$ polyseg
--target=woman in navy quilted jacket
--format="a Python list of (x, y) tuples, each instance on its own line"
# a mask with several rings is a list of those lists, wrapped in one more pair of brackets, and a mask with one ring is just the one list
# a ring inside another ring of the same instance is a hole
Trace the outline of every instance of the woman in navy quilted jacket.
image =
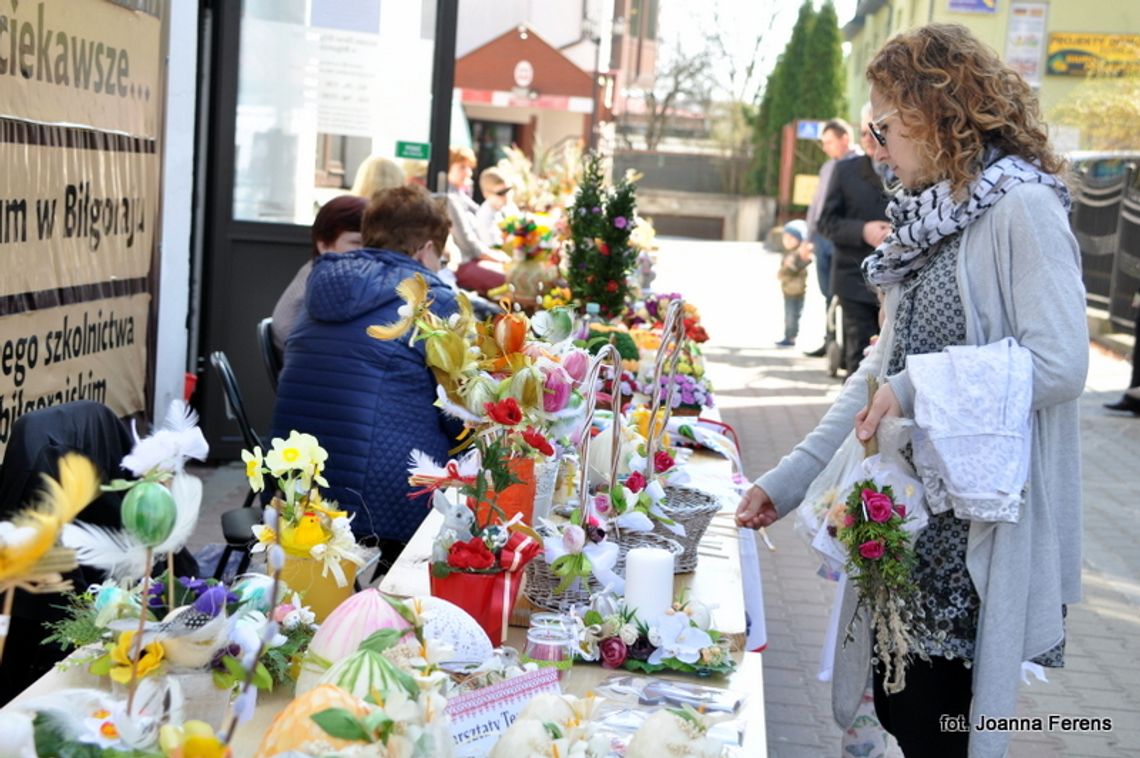
[(410, 451), (419, 448), (438, 460), (446, 460), (461, 427), (443, 417), (435, 405), (436, 383), (425, 363), (423, 344), (409, 345), (407, 341), (380, 341), (366, 335), (367, 326), (395, 322), (403, 301), (395, 289), (402, 280), (419, 273), (428, 281), (433, 311), (445, 317), (457, 311), (454, 293), (436, 274), (445, 262), (444, 245), (450, 228), (446, 208), (419, 186), (403, 186), (375, 194), (362, 217), (363, 250), (319, 256), (308, 279), (304, 313), (290, 334), (274, 412), (273, 436), (286, 437), (291, 429), (315, 435), (329, 454), (324, 474), (330, 485), (327, 495), (355, 515), (353, 528), (358, 538), (379, 543), (387, 560), (394, 560), (431, 508), (427, 498), (408, 498), (407, 468)]

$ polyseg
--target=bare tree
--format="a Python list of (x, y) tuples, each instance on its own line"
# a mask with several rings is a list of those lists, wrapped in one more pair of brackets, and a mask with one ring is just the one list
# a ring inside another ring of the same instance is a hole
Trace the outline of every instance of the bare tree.
[(769, 50), (764, 44), (773, 30), (778, 14), (774, 8), (767, 16), (767, 25), (757, 29), (754, 37), (747, 48), (742, 48), (731, 41), (727, 32), (735, 26), (722, 22), (720, 2), (713, 2), (712, 7), (712, 28), (707, 30), (708, 49), (715, 68), (720, 75), (715, 78), (719, 89), (731, 102), (758, 105), (761, 91), (760, 85), (767, 71), (769, 60)]
[(712, 82), (709, 76), (710, 57), (706, 50), (688, 57), (675, 48), (676, 52), (671, 55), (664, 67), (658, 70), (654, 88), (643, 91), (645, 129), (644, 136), (646, 150), (656, 150), (668, 127), (672, 124), (679, 108), (688, 107), (703, 110), (711, 100)]

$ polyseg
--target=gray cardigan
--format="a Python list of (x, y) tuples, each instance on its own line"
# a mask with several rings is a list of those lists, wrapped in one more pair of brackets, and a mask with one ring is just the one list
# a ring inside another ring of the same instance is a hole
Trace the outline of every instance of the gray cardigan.
[[(1088, 334), (1078, 246), (1069, 229), (1068, 218), (1054, 191), (1044, 186), (1027, 184), (1014, 188), (986, 214), (962, 232), (957, 279), (967, 320), (967, 342), (982, 346), (1009, 336), (1032, 353), (1034, 427), (1027, 499), (1018, 524), (971, 522), (966, 565), (981, 599), (974, 665), (971, 724), (981, 716), (1004, 717), (1015, 715), (1021, 663), (1053, 648), (1063, 637), (1061, 606), (1081, 600), (1081, 478), (1077, 398), (1083, 389), (1088, 367)], [(757, 480), (783, 516), (799, 505), (808, 487), (852, 429), (854, 416), (866, 403), (865, 376), (880, 376), (884, 359), (875, 348), (818, 425), (777, 467)], [(857, 599), (849, 589), (844, 598), (833, 685), (833, 709), (838, 723), (845, 728), (851, 723), (870, 672), (867, 623), (856, 623), (857, 639), (844, 647), (843, 632), (854, 615)], [(1008, 733), (973, 731), (970, 741), (970, 758), (991, 758), (1006, 754)], [(888, 378), (907, 418), (913, 415), (914, 391), (905, 371)], [(885, 335), (893, 322), (898, 287), (888, 293)]]

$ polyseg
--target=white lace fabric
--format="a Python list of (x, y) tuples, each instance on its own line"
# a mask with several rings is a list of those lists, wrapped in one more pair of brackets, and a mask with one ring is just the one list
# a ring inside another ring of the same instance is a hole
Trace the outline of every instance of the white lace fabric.
[(1011, 337), (985, 346), (952, 346), (939, 353), (908, 356), (907, 371), (915, 390), (913, 449), (915, 467), (926, 490), (927, 504), (933, 514), (953, 510), (958, 518), (991, 522), (1017, 523), (1028, 474), (1032, 423), (1032, 357), (1028, 350), (1018, 345)]

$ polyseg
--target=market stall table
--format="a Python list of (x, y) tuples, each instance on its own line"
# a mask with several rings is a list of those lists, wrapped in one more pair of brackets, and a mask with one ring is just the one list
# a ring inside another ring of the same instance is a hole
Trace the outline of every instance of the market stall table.
[[(676, 575), (674, 588), (676, 595), (685, 592), (712, 607), (712, 625), (733, 640), (739, 666), (733, 674), (723, 679), (699, 678), (684, 674), (659, 673), (653, 676), (729, 689), (746, 698), (740, 715), (746, 724), (742, 754), (750, 757), (767, 755), (761, 654), (743, 652), (746, 628), (738, 544), (731, 503), (725, 502), (722, 511), (715, 516), (699, 546), (699, 560), (695, 573)], [(401, 596), (430, 595), (428, 566), (432, 541), (439, 528), (443, 516), (432, 510), (380, 585), (380, 590)], [(252, 756), (270, 724), (293, 696), (290, 690), (281, 689), (272, 693), (261, 693), (253, 718), (237, 730), (232, 744), (235, 758)], [(8, 707), (44, 695), (70, 688), (87, 687), (106, 688), (107, 683), (89, 674), (81, 668), (51, 671), (18, 696)], [(615, 672), (594, 664), (575, 664), (565, 691), (580, 696), (596, 689)], [(698, 452), (687, 464), (700, 476), (727, 476), (731, 473), (724, 459), (711, 454)], [(508, 637), (508, 644), (519, 650), (524, 649), (527, 621), (531, 608), (521, 593)]]

